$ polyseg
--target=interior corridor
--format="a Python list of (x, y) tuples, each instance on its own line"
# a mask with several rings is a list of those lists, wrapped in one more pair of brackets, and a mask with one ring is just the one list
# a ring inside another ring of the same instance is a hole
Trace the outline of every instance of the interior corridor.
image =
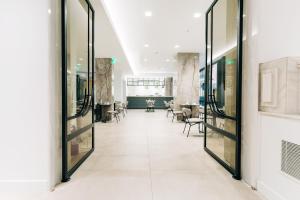
[(121, 122), (116, 125), (116, 121), (105, 123), (96, 123), (95, 134), (95, 151), (88, 159), (75, 173), (69, 182), (59, 185), (54, 192), (48, 194), (42, 199), (53, 200), (61, 200), (65, 199), (80, 200), (86, 199), (91, 200), (166, 200), (197, 200), (201, 199), (210, 200), (259, 200), (258, 195), (241, 181), (235, 181), (228, 172), (203, 150), (203, 138), (198, 133), (197, 127), (192, 127), (189, 139), (183, 132), (184, 123), (176, 122), (172, 123), (171, 116), (167, 119), (165, 110), (157, 110), (153, 113), (145, 112), (145, 110), (129, 110), (125, 118), (121, 118)]

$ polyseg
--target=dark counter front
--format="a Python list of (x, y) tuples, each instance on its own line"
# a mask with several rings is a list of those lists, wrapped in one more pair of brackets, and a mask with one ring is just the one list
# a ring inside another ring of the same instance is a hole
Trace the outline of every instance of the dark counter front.
[(166, 108), (164, 102), (165, 101), (169, 102), (170, 101), (174, 99), (174, 97), (166, 97), (162, 96), (158, 97), (150, 96), (129, 96), (127, 97), (128, 105), (128, 109), (146, 109), (147, 106), (146, 101), (148, 99), (155, 100), (155, 108), (158, 109), (164, 109)]

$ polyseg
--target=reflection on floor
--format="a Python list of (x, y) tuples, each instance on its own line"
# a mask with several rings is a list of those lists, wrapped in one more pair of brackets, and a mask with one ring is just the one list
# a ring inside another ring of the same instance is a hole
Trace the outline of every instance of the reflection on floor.
[(70, 182), (58, 186), (55, 191), (46, 195), (41, 199), (54, 200), (63, 200), (67, 199), (76, 200), (181, 200), (259, 200), (257, 194), (240, 181), (233, 180), (229, 174), (207, 154), (203, 150), (203, 138), (197, 134), (197, 126), (193, 127), (189, 138), (182, 134), (184, 124), (180, 122), (176, 122), (172, 123), (170, 118), (167, 119), (164, 111), (157, 110), (153, 113), (147, 113), (143, 110), (129, 110), (127, 116), (118, 123), (96, 124), (96, 150), (77, 172), (75, 173)]

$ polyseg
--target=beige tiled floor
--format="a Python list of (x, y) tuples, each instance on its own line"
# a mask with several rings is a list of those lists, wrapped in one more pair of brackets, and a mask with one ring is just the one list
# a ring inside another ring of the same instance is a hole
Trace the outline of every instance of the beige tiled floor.
[(63, 200), (67, 199), (76, 200), (202, 200), (259, 200), (257, 194), (240, 181), (236, 181), (218, 164), (208, 155), (203, 150), (203, 139), (197, 132), (197, 127), (193, 127), (190, 138), (187, 138), (182, 132), (184, 124), (177, 122), (172, 123), (170, 118), (167, 119), (164, 111), (157, 111), (153, 113), (147, 113), (143, 110), (129, 110), (128, 115), (118, 124), (114, 123), (96, 124), (96, 148), (94, 153), (90, 157), (78, 170), (73, 176), (70, 182), (58, 186), (55, 191), (47, 194), (41, 199), (50, 200)]

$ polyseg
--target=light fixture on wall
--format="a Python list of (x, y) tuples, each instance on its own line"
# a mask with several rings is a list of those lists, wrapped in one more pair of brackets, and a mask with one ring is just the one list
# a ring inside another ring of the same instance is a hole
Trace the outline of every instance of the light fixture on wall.
[(197, 12), (198, 13), (194, 13), (193, 16), (195, 18), (200, 18), (201, 17), (201, 13)]
[(144, 13), (146, 17), (152, 17), (152, 11), (145, 11), (145, 13)]

